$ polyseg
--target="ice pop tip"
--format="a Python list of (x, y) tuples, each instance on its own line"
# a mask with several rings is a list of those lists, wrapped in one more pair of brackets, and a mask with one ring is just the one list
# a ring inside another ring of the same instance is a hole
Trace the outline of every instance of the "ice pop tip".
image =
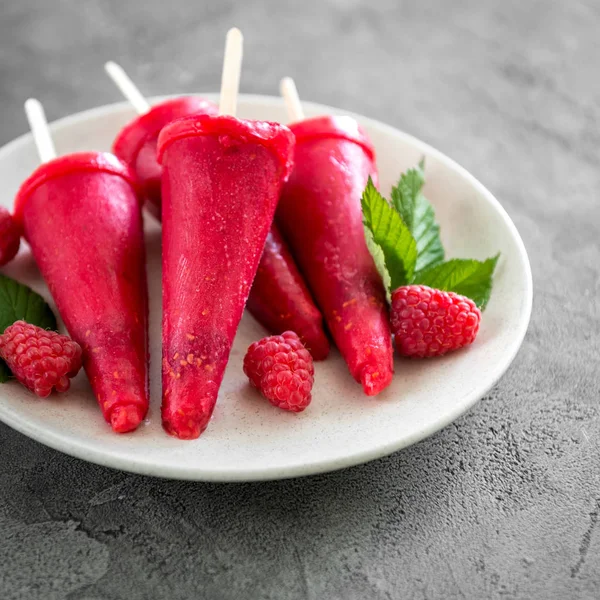
[(207, 427), (208, 423), (210, 417), (205, 415), (177, 414), (171, 414), (168, 418), (163, 411), (163, 427), (168, 434), (176, 438), (184, 440), (190, 440), (197, 439), (204, 431)]
[(113, 430), (118, 433), (126, 433), (136, 430), (144, 417), (144, 412), (140, 406), (135, 404), (128, 404), (130, 405), (118, 406), (112, 411), (110, 418), (110, 423)]
[(319, 322), (315, 322), (301, 330), (296, 331), (302, 342), (309, 351), (314, 361), (320, 361), (324, 360), (328, 357), (330, 350), (330, 346), (329, 341), (323, 329), (322, 317), (319, 312)]
[(288, 112), (288, 116), (291, 122), (296, 122), (304, 120), (305, 116), (296, 86), (294, 80), (290, 77), (284, 77), (280, 82), (280, 92), (284, 100)]
[(219, 109), (219, 115), (226, 115), (235, 116), (237, 107), (237, 99), (239, 88), (240, 77), (243, 54), (243, 36), (239, 28), (235, 27), (227, 31), (223, 65)]
[(360, 382), (362, 385), (364, 392), (367, 396), (375, 396), (385, 389), (392, 382), (393, 370), (383, 369), (379, 366), (375, 364), (366, 364), (362, 369), (360, 375)]
[(317, 331), (316, 330), (311, 338), (306, 337), (306, 346), (312, 356), (314, 361), (322, 361), (326, 359), (330, 352), (330, 345), (328, 340), (324, 333)]
[(135, 84), (120, 65), (113, 61), (107, 61), (104, 66), (105, 70), (108, 75), (119, 89), (123, 95), (129, 102), (138, 114), (144, 114), (150, 110), (150, 105)]
[(51, 136), (43, 106), (40, 101), (34, 98), (28, 98), (24, 104), (24, 108), (39, 156), (41, 162), (44, 163), (56, 158), (56, 152), (53, 141)]

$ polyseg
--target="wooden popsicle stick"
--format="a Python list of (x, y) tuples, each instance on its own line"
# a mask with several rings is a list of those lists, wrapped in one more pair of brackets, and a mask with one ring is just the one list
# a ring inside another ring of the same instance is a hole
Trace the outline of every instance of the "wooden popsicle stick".
[(125, 98), (128, 100), (136, 112), (140, 115), (150, 111), (150, 105), (134, 83), (129, 77), (122, 67), (113, 61), (109, 61), (105, 63), (105, 71), (120, 90)]
[(235, 116), (236, 114), (241, 68), (243, 53), (243, 36), (241, 32), (238, 28), (232, 28), (227, 32), (223, 66), (220, 97), (219, 112), (220, 115), (226, 115)]
[(38, 153), (41, 162), (44, 163), (56, 158), (56, 152), (42, 104), (37, 99), (31, 98), (24, 103), (25, 111)]
[(290, 77), (284, 77), (280, 83), (280, 92), (285, 102), (289, 118), (291, 122), (296, 122), (304, 120), (305, 116), (294, 80)]

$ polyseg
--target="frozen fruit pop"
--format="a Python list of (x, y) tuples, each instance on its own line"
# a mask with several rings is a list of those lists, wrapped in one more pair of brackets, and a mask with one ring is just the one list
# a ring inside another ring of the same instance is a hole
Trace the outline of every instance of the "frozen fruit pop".
[[(279, 334), (289, 330), (295, 331), (301, 338), (316, 360), (325, 359), (329, 351), (329, 343), (323, 329), (323, 319), (310, 294), (279, 231), (274, 226), (268, 236), (255, 280), (248, 301), (248, 309), (259, 322), (272, 333)], [(156, 159), (156, 147), (158, 135), (165, 125), (179, 117), (195, 114), (217, 114), (218, 108), (212, 103), (195, 97), (184, 97), (166, 101), (151, 107), (121, 67), (109, 61), (105, 66), (108, 73), (140, 115), (124, 127), (117, 136), (113, 144), (113, 151), (135, 171), (142, 188), (147, 207), (157, 219), (161, 219), (161, 182), (162, 168)]]
[(15, 202), (15, 217), (21, 225), (34, 257), (55, 301), (61, 316), (71, 336), (83, 348), (83, 364), (105, 418), (118, 433), (134, 430), (145, 416), (148, 408), (147, 345), (148, 307), (141, 211), (133, 174), (125, 163), (110, 153), (86, 152), (52, 158), (53, 148), (44, 145), (45, 120), (40, 104), (30, 100), (26, 105), (35, 136), (42, 148), (39, 156), (46, 161), (21, 186)]
[(146, 208), (160, 221), (161, 215), (161, 181), (162, 169), (157, 160), (156, 151), (157, 140), (161, 129), (170, 122), (181, 117), (194, 114), (217, 114), (218, 108), (214, 103), (197, 97), (180, 97), (164, 101), (151, 107), (120, 66), (111, 61), (105, 64), (106, 71), (121, 90), (138, 113), (138, 116), (124, 126), (118, 134), (113, 143), (113, 153), (130, 166), (137, 176)]
[[(277, 221), (290, 245), (291, 249), (324, 316), (335, 342), (348, 365), (351, 374), (362, 385), (366, 395), (376, 395), (390, 384), (393, 373), (393, 358), (389, 320), (383, 284), (365, 242), (360, 202), (361, 196), (369, 176), (376, 178), (376, 170), (374, 149), (366, 134), (353, 118), (347, 117), (318, 117), (293, 123), (290, 128), (296, 136), (295, 164), (292, 174), (283, 189), (277, 213)], [(297, 120), (302, 118), (293, 82), (283, 80), (282, 91)]]
[[(164, 428), (171, 434), (182, 439), (197, 438), (206, 427), (212, 413), (233, 342), (272, 221), (282, 182), (290, 170), (294, 139), (288, 128), (274, 123), (238, 119), (224, 112), (234, 113), (238, 82), (241, 59), (241, 34), (236, 29), (228, 35), (219, 117), (204, 115), (185, 117), (166, 126), (161, 132), (158, 142), (158, 158), (164, 169), (162, 185), (163, 311), (163, 393), (162, 412)], [(232, 58), (237, 67), (232, 69)]]
[(240, 120), (227, 116), (213, 117), (200, 115), (185, 118), (167, 125), (159, 137), (159, 159), (164, 168), (163, 183), (163, 419), (167, 431), (181, 438), (196, 438), (206, 426), (214, 406), (231, 347), (271, 224), (283, 177), (289, 167), (293, 138), (288, 129), (277, 124)]
[(324, 332), (322, 315), (315, 305), (308, 289), (292, 257), (289, 249), (277, 227), (273, 225), (268, 235), (259, 265), (248, 300), (247, 306), (252, 315), (266, 328), (273, 333), (280, 334), (286, 331), (294, 331), (300, 338), (315, 360), (324, 360), (329, 352), (329, 342)]

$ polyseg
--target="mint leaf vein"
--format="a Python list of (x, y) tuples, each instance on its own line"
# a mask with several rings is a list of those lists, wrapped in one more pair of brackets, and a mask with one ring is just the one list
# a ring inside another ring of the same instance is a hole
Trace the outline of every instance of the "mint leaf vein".
[(443, 262), (445, 254), (440, 235), (440, 229), (435, 219), (435, 212), (432, 206), (421, 192), (425, 182), (424, 173), (424, 158), (417, 167), (409, 170), (401, 176), (396, 186), (392, 188), (391, 196), (393, 205), (399, 213), (415, 239), (417, 247), (417, 255), (416, 270), (420, 270)]
[(485, 309), (490, 297), (492, 286), (492, 276), (499, 258), (499, 254), (494, 257), (481, 261), (470, 259), (453, 259), (438, 265), (419, 271), (415, 274), (414, 283), (428, 286), (437, 289), (454, 292), (472, 299), (481, 310)]
[(367, 240), (381, 249), (386, 269), (389, 275), (389, 284), (391, 291), (410, 282), (413, 276), (417, 259), (417, 248), (415, 240), (400, 215), (380, 194), (370, 178), (362, 196), (361, 203), (363, 212), (364, 224), (370, 233), (371, 241), (367, 235)]

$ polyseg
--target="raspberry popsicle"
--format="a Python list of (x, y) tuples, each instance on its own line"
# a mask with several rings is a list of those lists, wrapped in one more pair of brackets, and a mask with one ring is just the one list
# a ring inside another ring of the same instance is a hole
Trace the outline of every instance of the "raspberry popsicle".
[(284, 187), (277, 212), (277, 220), (326, 320), (335, 342), (348, 365), (351, 374), (362, 386), (366, 395), (376, 395), (390, 384), (393, 373), (393, 357), (389, 320), (383, 284), (365, 242), (360, 202), (361, 196), (369, 176), (376, 177), (374, 149), (366, 134), (354, 120), (348, 117), (321, 117), (303, 120), (297, 94), (291, 80), (283, 80), (282, 91), (294, 119), (301, 120), (289, 126), (296, 137), (295, 167)]
[(113, 153), (129, 165), (136, 174), (147, 209), (158, 219), (161, 220), (161, 181), (162, 169), (157, 160), (156, 149), (158, 135), (164, 126), (175, 119), (192, 114), (218, 114), (218, 107), (213, 103), (198, 97), (181, 97), (167, 100), (151, 107), (121, 67), (112, 61), (105, 64), (106, 71), (138, 113), (138, 116), (123, 127), (113, 142)]
[[(323, 319), (310, 294), (279, 231), (273, 226), (267, 239), (257, 274), (248, 299), (248, 309), (259, 322), (272, 333), (278, 334), (290, 330), (295, 331), (312, 354), (315, 360), (325, 359), (329, 351), (329, 343), (323, 329)], [(114, 153), (126, 162), (136, 173), (147, 201), (146, 206), (157, 219), (161, 221), (161, 182), (162, 168), (156, 159), (156, 145), (159, 132), (165, 125), (179, 117), (195, 114), (215, 114), (219, 111), (215, 104), (198, 98), (184, 97), (166, 101), (151, 108), (134, 83), (120, 66), (113, 62), (107, 62), (105, 67), (108, 74), (140, 115), (121, 130), (113, 144)]]
[(220, 116), (201, 115), (185, 117), (166, 126), (161, 132), (158, 142), (158, 158), (164, 169), (162, 185), (163, 309), (163, 425), (170, 434), (183, 439), (195, 439), (206, 428), (214, 407), (234, 338), (272, 221), (282, 183), (290, 171), (294, 139), (288, 128), (274, 123), (236, 119), (235, 113), (242, 43), (240, 30), (232, 30), (228, 33), (222, 84)]
[(127, 166), (112, 154), (95, 152), (77, 153), (55, 158), (41, 104), (31, 100), (25, 104), (42, 161), (46, 161), (21, 186), (15, 202), (15, 217), (21, 225), (38, 266), (48, 286), (70, 335), (83, 348), (83, 364), (105, 418), (116, 432), (133, 431), (145, 416), (148, 408), (147, 345), (148, 306), (141, 212), (133, 174)]
[(329, 342), (324, 332), (322, 315), (315, 305), (308, 289), (293, 259), (289, 249), (274, 223), (266, 241), (262, 256), (247, 303), (248, 310), (263, 326), (273, 333), (280, 334), (286, 331), (294, 331), (300, 338), (315, 360), (324, 360), (329, 352)]

